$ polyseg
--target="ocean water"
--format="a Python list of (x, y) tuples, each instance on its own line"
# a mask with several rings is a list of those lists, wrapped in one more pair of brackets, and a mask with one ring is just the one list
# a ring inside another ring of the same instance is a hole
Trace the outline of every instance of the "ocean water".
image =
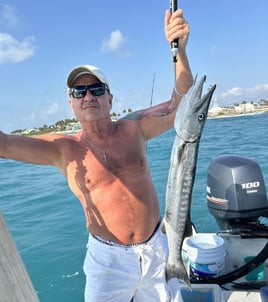
[[(64, 177), (54, 167), (39, 166), (0, 159), (0, 210), (4, 216), (23, 259), (41, 302), (82, 302), (85, 281), (82, 269), (87, 239), (87, 233), (84, 216), (79, 203), (70, 191)], [(191, 213), (192, 220), (199, 232), (213, 232), (218, 230), (217, 224), (208, 211), (206, 201), (206, 179), (208, 166), (212, 158), (225, 154), (235, 154), (249, 157), (257, 161), (261, 168), (268, 191), (268, 113), (263, 114), (207, 120), (200, 143), (197, 166), (197, 170), (193, 193)], [(153, 180), (158, 193), (162, 215), (164, 211), (166, 182), (168, 174), (170, 154), (174, 138), (174, 129), (150, 141), (148, 145), (148, 158), (152, 173)]]

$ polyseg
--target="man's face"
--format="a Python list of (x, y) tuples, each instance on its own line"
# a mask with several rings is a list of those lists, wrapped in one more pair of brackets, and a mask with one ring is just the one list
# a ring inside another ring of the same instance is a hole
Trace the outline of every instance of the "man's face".
[[(110, 112), (112, 105), (112, 94), (106, 89), (101, 88), (103, 86), (99, 80), (95, 76), (86, 74), (81, 76), (76, 79), (72, 86), (74, 88), (78, 87), (76, 92), (69, 96), (69, 102), (76, 117), (81, 123), (85, 122), (94, 121), (105, 118), (110, 117)], [(96, 86), (90, 86), (85, 90), (86, 87), (80, 87), (83, 86), (93, 85), (96, 84)], [(81, 94), (78, 90), (82, 90)], [(97, 85), (100, 83), (101, 87)]]

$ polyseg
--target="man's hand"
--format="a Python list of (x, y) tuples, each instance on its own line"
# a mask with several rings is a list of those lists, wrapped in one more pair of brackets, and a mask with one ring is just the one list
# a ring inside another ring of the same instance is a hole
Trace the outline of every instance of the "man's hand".
[(181, 9), (177, 10), (172, 14), (169, 10), (166, 11), (165, 20), (165, 35), (168, 42), (170, 43), (176, 39), (180, 40), (179, 41), (179, 52), (185, 52), (186, 47), (190, 31), (190, 28), (188, 22), (184, 19), (183, 15), (183, 11)]

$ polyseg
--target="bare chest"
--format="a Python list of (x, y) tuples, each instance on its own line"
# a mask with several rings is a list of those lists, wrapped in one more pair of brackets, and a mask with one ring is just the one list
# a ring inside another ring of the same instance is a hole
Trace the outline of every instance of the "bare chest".
[(148, 167), (143, 145), (137, 142), (132, 144), (125, 140), (119, 144), (114, 143), (109, 147), (105, 153), (95, 149), (90, 146), (85, 146), (82, 153), (77, 159), (70, 162), (67, 169), (68, 180), (71, 190), (77, 195), (88, 193), (92, 193), (96, 189), (100, 190), (109, 189), (117, 182), (124, 183), (129, 182), (129, 180), (138, 175), (146, 173), (148, 171)]

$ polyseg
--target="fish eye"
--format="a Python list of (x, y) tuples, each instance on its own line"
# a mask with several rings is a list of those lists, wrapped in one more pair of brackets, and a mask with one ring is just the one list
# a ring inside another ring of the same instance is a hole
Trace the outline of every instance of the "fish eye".
[(204, 113), (200, 113), (198, 117), (198, 120), (201, 121), (204, 119), (205, 115)]

